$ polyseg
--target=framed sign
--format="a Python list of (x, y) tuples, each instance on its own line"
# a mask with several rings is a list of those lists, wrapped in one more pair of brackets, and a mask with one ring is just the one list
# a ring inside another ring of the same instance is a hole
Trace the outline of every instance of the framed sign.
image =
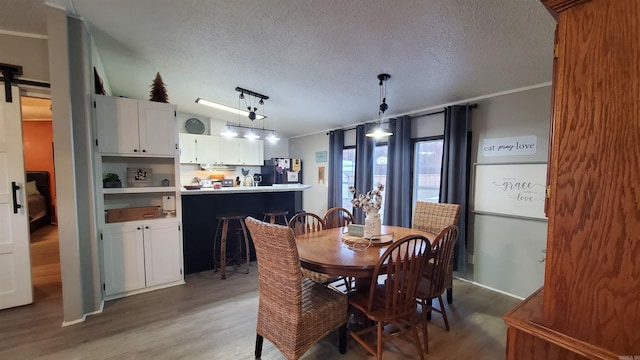
[(323, 163), (327, 162), (327, 151), (319, 151), (315, 153), (316, 157), (316, 163)]
[(501, 164), (474, 164), (473, 212), (515, 217), (545, 220), (544, 208), (546, 188), (546, 181), (547, 163), (505, 163)]

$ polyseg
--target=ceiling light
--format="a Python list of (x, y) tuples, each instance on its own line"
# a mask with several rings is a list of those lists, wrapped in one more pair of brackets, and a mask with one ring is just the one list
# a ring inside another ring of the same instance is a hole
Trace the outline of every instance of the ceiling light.
[(271, 143), (274, 143), (280, 140), (280, 136), (279, 138), (275, 131), (272, 131), (267, 135), (266, 140), (267, 140)]
[[(249, 112), (245, 110), (241, 110), (236, 108), (221, 104), (205, 99), (201, 98), (197, 98), (195, 102), (204, 105), (236, 114), (245, 116), (249, 117)], [(265, 115), (255, 114), (255, 118), (259, 120), (265, 118)]]
[(250, 140), (256, 140), (260, 138), (260, 136), (256, 133), (254, 129), (250, 128), (244, 135), (244, 137)]
[(221, 135), (226, 137), (229, 138), (235, 137), (239, 134), (236, 132), (227, 124), (221, 133)]
[(388, 109), (388, 105), (386, 102), (386, 80), (390, 79), (390, 75), (382, 73), (378, 75), (380, 90), (380, 102), (378, 114), (379, 120), (378, 127), (370, 131), (365, 135), (368, 137), (372, 137), (378, 139), (390, 136), (394, 134), (387, 129), (382, 126), (382, 114)]

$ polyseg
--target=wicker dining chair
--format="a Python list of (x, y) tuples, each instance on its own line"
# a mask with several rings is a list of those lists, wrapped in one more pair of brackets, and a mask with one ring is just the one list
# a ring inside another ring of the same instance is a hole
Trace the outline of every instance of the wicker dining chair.
[[(447, 316), (443, 301), (442, 296), (446, 288), (445, 283), (452, 258), (453, 250), (458, 233), (458, 228), (456, 225), (447, 227), (440, 232), (434, 241), (431, 248), (431, 252), (427, 263), (432, 265), (432, 271), (429, 277), (423, 274), (416, 293), (416, 297), (421, 305), (422, 315), (423, 340), (426, 352), (428, 353), (428, 338), (427, 313), (431, 311), (435, 311), (442, 314), (446, 330), (449, 331), (449, 325)], [(431, 301), (436, 298), (439, 300), (440, 309), (433, 307)]]
[(343, 227), (356, 222), (352, 213), (346, 209), (341, 207), (334, 207), (327, 210), (324, 215), (323, 218), (325, 225), (327, 229), (334, 228)]
[[(416, 300), (415, 295), (418, 284), (422, 277), (424, 265), (431, 248), (429, 240), (421, 235), (409, 235), (391, 244), (377, 262), (368, 292), (364, 293), (357, 291), (349, 294), (349, 304), (375, 322), (373, 326), (351, 333), (352, 337), (357, 341), (370, 353), (376, 356), (378, 360), (382, 359), (382, 351), (384, 342), (402, 335), (411, 335), (410, 338), (414, 343), (419, 353), (420, 359), (424, 360), (424, 356), (416, 327)], [(377, 332), (376, 347), (366, 341), (369, 333)], [(381, 284), (377, 283), (379, 275), (386, 275), (386, 280)], [(393, 326), (385, 329), (389, 323)]]
[[(458, 224), (461, 206), (457, 204), (422, 202), (418, 201), (416, 205), (411, 228), (436, 234), (449, 226)], [(453, 300), (452, 283), (453, 285), (453, 262), (452, 260), (446, 273), (445, 284), (447, 291), (447, 301), (450, 305)], [(432, 270), (431, 265), (427, 264), (425, 268), (425, 273), (428, 277)]]
[(346, 324), (348, 317), (348, 301), (346, 296), (332, 289), (316, 283), (302, 276), (299, 257), (293, 232), (289, 227), (263, 222), (248, 216), (245, 221), (255, 245), (259, 277), (259, 301), (256, 333), (255, 357), (260, 359), (264, 337), (273, 343), (288, 360), (297, 360), (314, 344), (334, 330), (339, 329), (339, 353), (346, 353)]

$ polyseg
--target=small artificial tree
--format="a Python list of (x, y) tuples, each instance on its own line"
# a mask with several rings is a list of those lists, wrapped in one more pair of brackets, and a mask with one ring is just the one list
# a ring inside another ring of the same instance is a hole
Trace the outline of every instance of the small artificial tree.
[(168, 103), (168, 95), (166, 90), (166, 86), (158, 72), (151, 86), (150, 101), (161, 102)]

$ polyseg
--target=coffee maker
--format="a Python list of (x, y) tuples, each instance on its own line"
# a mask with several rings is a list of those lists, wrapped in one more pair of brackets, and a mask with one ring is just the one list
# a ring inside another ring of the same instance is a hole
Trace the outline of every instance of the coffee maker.
[(254, 186), (259, 186), (263, 179), (262, 175), (257, 173), (254, 173), (253, 178), (253, 182)]

